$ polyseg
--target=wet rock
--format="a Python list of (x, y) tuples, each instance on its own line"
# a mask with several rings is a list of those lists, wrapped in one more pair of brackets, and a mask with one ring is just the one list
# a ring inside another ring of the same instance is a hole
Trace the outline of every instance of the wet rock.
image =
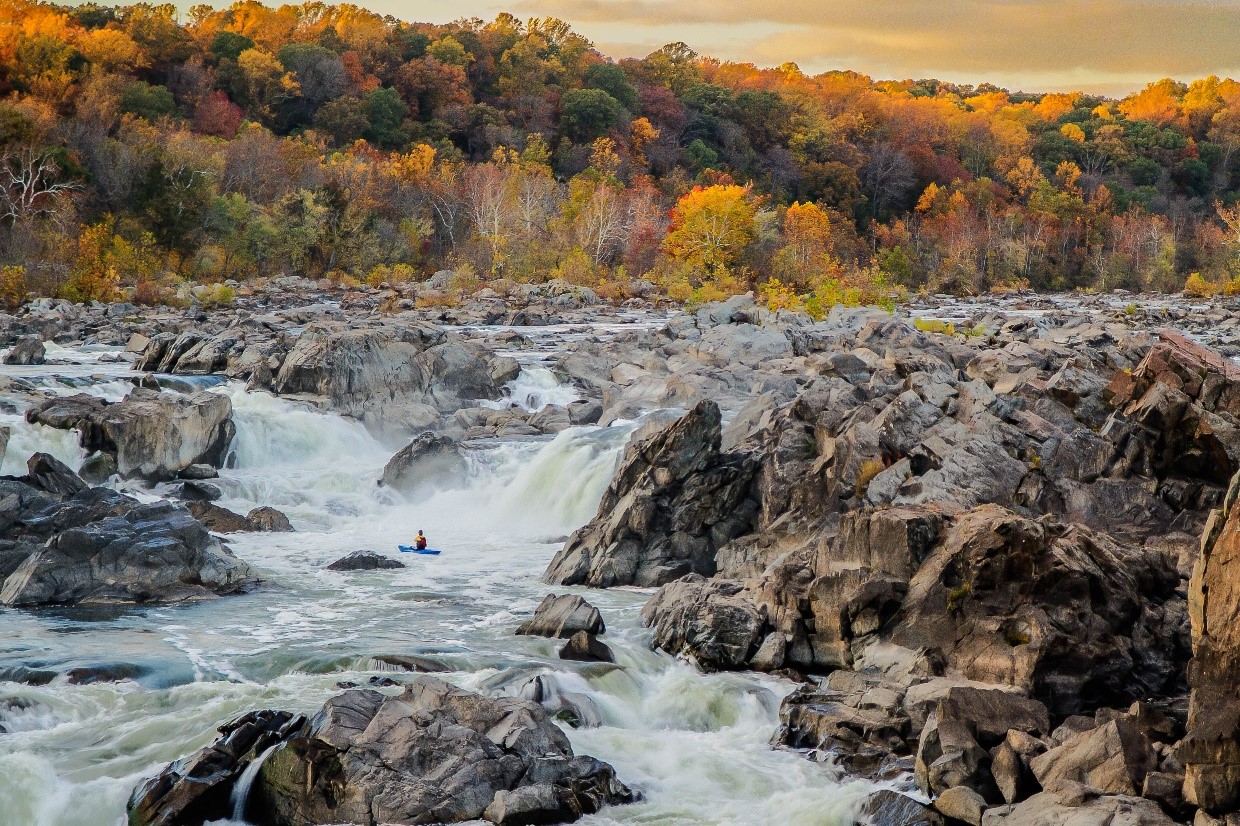
[(39, 336), (23, 336), (15, 343), (4, 357), (3, 363), (7, 365), (40, 365), (46, 363), (45, 346)]
[(740, 585), (720, 580), (708, 580), (695, 573), (663, 586), (641, 610), (644, 625), (654, 628), (654, 644), (670, 654), (689, 654), (701, 667), (709, 669), (736, 669), (748, 662), (762, 639), (765, 618), (750, 599), (741, 594)]
[(204, 481), (186, 481), (175, 485), (170, 489), (170, 493), (177, 498), (187, 502), (212, 502), (222, 498), (223, 494), (218, 486)]
[(367, 690), (352, 690), (329, 701), (315, 719), (278, 747), (261, 767), (251, 798), (251, 817), (263, 823), (323, 823), (457, 822), (485, 818), (497, 823), (551, 823), (572, 821), (605, 805), (632, 800), (633, 794), (617, 779), (611, 766), (586, 756), (575, 756), (567, 739), (537, 704), (517, 699), (487, 699), (426, 676), (417, 677), (398, 698)]
[(180, 479), (197, 480), (204, 480), (218, 478), (219, 474), (217, 469), (213, 466), (208, 464), (191, 464), (182, 469), (178, 475)]
[(517, 635), (531, 635), (567, 639), (582, 631), (592, 635), (605, 633), (605, 625), (599, 611), (578, 595), (558, 595), (548, 594), (535, 610), (533, 617), (520, 625), (516, 631)]
[(614, 655), (609, 647), (600, 641), (592, 634), (583, 630), (572, 635), (566, 644), (559, 649), (558, 657), (563, 660), (590, 662), (615, 662)]
[(398, 569), (407, 567), (401, 562), (371, 551), (356, 551), (328, 565), (326, 569), (336, 571), (352, 571)]
[[(146, 504), (105, 488), (85, 488), (70, 496), (36, 495), (37, 489), (19, 482), (0, 480), (0, 509), (8, 523), (7, 534), (17, 541), (38, 546), (7, 576), (0, 591), (0, 603), (14, 607), (50, 604), (172, 602), (235, 593), (258, 581), (250, 567), (232, 555), (183, 507), (168, 500)], [(10, 510), (3, 510), (4, 503), (12, 503)]]
[(386, 465), (379, 483), (407, 494), (412, 494), (419, 491), (428, 492), (445, 487), (458, 486), (466, 476), (467, 466), (460, 448), (452, 438), (438, 435), (428, 431), (422, 433), (392, 457)]
[(86, 458), (79, 469), (79, 474), (83, 480), (91, 484), (101, 484), (105, 482), (118, 472), (115, 456), (109, 452), (97, 451)]
[(171, 764), (159, 774), (136, 787), (127, 806), (129, 821), (134, 826), (181, 826), (228, 818), (234, 813), (230, 797), (233, 787), (249, 763), (269, 748), (304, 726), (305, 717), (281, 711), (256, 711), (247, 714), (221, 727), (219, 740), (190, 756)]
[(250, 510), (246, 517), (246, 523), (249, 530), (257, 532), (290, 532), (294, 530), (287, 516), (279, 510), (269, 506), (261, 506)]
[(65, 677), (70, 684), (79, 685), (86, 685), (103, 682), (117, 682), (136, 678), (147, 673), (147, 669), (138, 665), (127, 663), (114, 663), (105, 665), (85, 666), (72, 668), (65, 672)]
[(375, 663), (401, 671), (424, 673), (441, 673), (453, 670), (449, 665), (438, 659), (424, 655), (394, 654), (383, 654), (372, 657)]
[(756, 467), (747, 458), (720, 453), (721, 431), (719, 406), (709, 401), (700, 403), (685, 416), (643, 437), (639, 433), (626, 449), (620, 468), (606, 491), (594, 520), (574, 533), (552, 561), (544, 577), (547, 582), (566, 585), (583, 584), (598, 587), (664, 584), (688, 573), (714, 574), (716, 551), (729, 540), (751, 529), (757, 508), (749, 498), (749, 485)]

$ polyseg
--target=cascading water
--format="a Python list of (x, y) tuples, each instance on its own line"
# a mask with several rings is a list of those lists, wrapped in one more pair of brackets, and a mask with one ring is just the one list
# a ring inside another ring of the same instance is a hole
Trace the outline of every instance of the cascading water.
[[(3, 611), (0, 623), (0, 680), (0, 702), (0, 825), (121, 826), (130, 790), (146, 775), (212, 741), (219, 725), (249, 710), (271, 708), (311, 714), (346, 681), (365, 685), (398, 655), (430, 657), (449, 669), (444, 678), (481, 690), (519, 694), (540, 676), (554, 698), (590, 726), (567, 730), (575, 749), (607, 761), (645, 796), (643, 801), (583, 819), (585, 824), (848, 824), (869, 784), (842, 781), (829, 768), (767, 745), (777, 723), (777, 704), (792, 685), (767, 676), (706, 674), (651, 650), (638, 613), (649, 595), (629, 588), (588, 593), (606, 618), (608, 642), (622, 670), (560, 661), (556, 641), (512, 634), (550, 589), (538, 579), (562, 538), (592, 516), (633, 427), (572, 428), (551, 439), (468, 444), (469, 478), (463, 488), (407, 499), (374, 484), (391, 452), (355, 422), (232, 384), (214, 388), (232, 398), (237, 432), (229, 467), (221, 472), (222, 504), (236, 511), (272, 504), (289, 514), (297, 533), (231, 535), (227, 543), (271, 584), (252, 593), (198, 604), (105, 610)], [(72, 434), (35, 427), (14, 434), (9, 457), (20, 464), (33, 449), (49, 449), (63, 458), (77, 449)], [(323, 570), (334, 559), (363, 548), (401, 559), (404, 569), (344, 574)], [(394, 550), (421, 528), (444, 555), (418, 558)], [(72, 684), (70, 670), (105, 668), (122, 680)]]

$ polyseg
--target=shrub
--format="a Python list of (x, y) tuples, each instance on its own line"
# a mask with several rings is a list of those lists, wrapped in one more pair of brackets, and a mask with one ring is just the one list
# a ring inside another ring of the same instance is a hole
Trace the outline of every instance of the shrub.
[(1220, 290), (1219, 285), (1206, 281), (1199, 273), (1195, 272), (1190, 274), (1186, 280), (1182, 291), (1185, 296), (1199, 298), (1207, 298), (1216, 295)]
[(855, 487), (855, 493), (858, 498), (864, 496), (870, 482), (880, 473), (885, 469), (885, 464), (880, 458), (872, 458), (862, 463), (859, 469)]
[(914, 320), (914, 327), (919, 331), (953, 336), (957, 334), (957, 330), (953, 322), (936, 319), (924, 319), (918, 318)]
[(21, 266), (4, 266), (0, 271), (0, 304), (10, 311), (14, 311), (28, 299), (28, 291), (25, 268)]

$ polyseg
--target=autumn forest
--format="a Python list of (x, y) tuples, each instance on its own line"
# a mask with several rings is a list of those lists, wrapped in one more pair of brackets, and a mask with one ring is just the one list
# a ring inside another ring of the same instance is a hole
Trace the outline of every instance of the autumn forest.
[(1188, 84), (1163, 79), (1119, 101), (1075, 93), (1036, 94), (926, 80), (882, 81), (844, 70), (809, 77), (791, 63), (772, 69), (715, 60), (675, 42), (641, 59), (609, 60), (561, 20), (500, 18), (435, 25), (401, 21), (349, 5), (195, 7), (181, 15), (173, 5), (72, 6), (0, 0), (0, 300), (12, 304), (34, 295), (156, 304), (227, 300), (236, 285), (284, 274), (375, 286), (422, 281), (443, 268), (456, 273), (437, 300), (450, 301), (482, 285), (562, 279), (614, 300), (654, 294), (698, 302), (755, 289), (772, 305), (805, 307), (817, 315), (834, 303), (886, 303), (920, 290), (974, 294), (990, 290), (1240, 290), (1240, 83), (1211, 76)]

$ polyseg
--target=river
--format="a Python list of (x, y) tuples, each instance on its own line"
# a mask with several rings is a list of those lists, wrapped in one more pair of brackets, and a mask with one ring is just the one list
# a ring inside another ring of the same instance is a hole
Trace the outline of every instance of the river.
[[(289, 515), (296, 533), (232, 535), (227, 541), (268, 583), (249, 594), (193, 604), (160, 607), (0, 611), (0, 695), (0, 826), (119, 826), (130, 791), (143, 778), (214, 739), (216, 726), (253, 708), (313, 712), (344, 683), (401, 677), (382, 657), (417, 655), (435, 659), (451, 670), (440, 676), (470, 689), (513, 694), (537, 674), (591, 725), (565, 728), (575, 749), (613, 763), (620, 778), (643, 793), (642, 803), (606, 809), (582, 824), (850, 824), (872, 784), (843, 778), (832, 766), (768, 745), (778, 725), (778, 705), (793, 683), (757, 674), (708, 674), (651, 649), (638, 613), (651, 592), (633, 589), (580, 592), (601, 610), (619, 667), (561, 662), (554, 641), (512, 633), (550, 589), (538, 578), (566, 535), (592, 517), (633, 425), (569, 429), (553, 439), (515, 439), (470, 445), (470, 477), (463, 487), (408, 501), (374, 483), (396, 446), (381, 444), (357, 423), (233, 384), (212, 387), (232, 398), (237, 435), (218, 484), (225, 493), (219, 504), (243, 513), (258, 505), (272, 505)], [(87, 392), (119, 399), (128, 387), (128, 365), (110, 362), (115, 351), (54, 348), (54, 365), (1, 370), (61, 393)], [(75, 467), (83, 459), (71, 434), (26, 424), (11, 404), (0, 421), (13, 429), (3, 473), (20, 473), (30, 452), (45, 449)], [(326, 572), (325, 565), (355, 550), (368, 549), (399, 557), (394, 547), (421, 528), (443, 552), (439, 557), (404, 556), (404, 570), (352, 573)], [(513, 398), (529, 406), (573, 396), (531, 358), (513, 388)], [(126, 679), (80, 683), (67, 673), (101, 666)], [(160, 494), (125, 485), (139, 496)]]

